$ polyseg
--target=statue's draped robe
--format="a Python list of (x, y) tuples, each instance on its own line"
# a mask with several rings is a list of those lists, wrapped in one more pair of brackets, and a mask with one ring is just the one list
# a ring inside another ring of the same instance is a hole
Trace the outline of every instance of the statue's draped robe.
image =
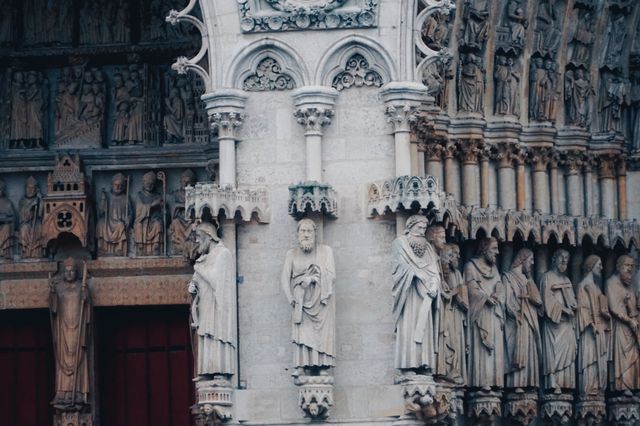
[(19, 232), (21, 249), (23, 258), (38, 258), (42, 256), (43, 252), (43, 245), (41, 236), (42, 232), (42, 219), (44, 208), (44, 204), (39, 194), (31, 198), (23, 197), (19, 203), (19, 211), (20, 225)]
[(613, 372), (612, 382), (613, 390), (619, 391), (634, 390), (640, 389), (640, 358), (637, 335), (627, 322), (631, 319), (639, 320), (636, 297), (631, 287), (624, 286), (617, 274), (606, 280), (606, 291), (609, 303), (609, 309), (613, 319), (612, 348)]
[(416, 256), (409, 244), (407, 236), (401, 236), (394, 241), (392, 246), (393, 310), (393, 316), (396, 334), (395, 353), (395, 367), (399, 369), (408, 369), (435, 368), (436, 364), (435, 352), (437, 347), (437, 325), (436, 321), (437, 313), (438, 294), (441, 283), (439, 260), (433, 248), (427, 243), (425, 253), (420, 257)]
[[(502, 281), (505, 286), (506, 296), (506, 313), (505, 330), (507, 362), (505, 366), (506, 376), (506, 387), (515, 388), (539, 387), (539, 367), (541, 355), (541, 336), (538, 317), (542, 312), (542, 298), (534, 283), (521, 273), (511, 271), (503, 274)], [(528, 294), (529, 298), (525, 298)]]
[(172, 219), (169, 229), (172, 245), (172, 252), (175, 254), (182, 254), (189, 258), (193, 258), (196, 248), (195, 239), (190, 237), (195, 230), (195, 226), (194, 222), (185, 216), (185, 194), (184, 190), (176, 190), (174, 193), (174, 201)]
[(604, 394), (607, 383), (607, 363), (609, 354), (610, 336), (610, 328), (609, 319), (603, 316), (603, 311), (608, 309), (604, 296), (599, 288), (591, 281), (583, 280), (578, 286), (577, 299), (578, 303), (577, 320), (579, 337), (578, 358), (578, 392), (583, 395), (591, 395)]
[[(497, 386), (502, 387), (504, 382), (504, 288), (496, 265), (489, 266), (481, 259), (477, 258), (471, 260), (465, 265), (464, 276), (469, 295), (469, 312), (468, 316), (469, 326), (469, 385), (473, 387), (486, 387)], [(498, 302), (494, 307), (487, 302), (492, 295)]]
[(0, 257), (4, 256), (8, 258), (11, 254), (11, 249), (13, 244), (15, 221), (15, 212), (11, 201), (6, 197), (0, 197)]
[[(83, 298), (81, 282), (66, 283), (61, 277), (56, 277), (54, 283), (55, 293), (50, 293), (50, 306), (56, 366), (55, 393), (54, 404), (63, 406), (71, 404), (72, 400), (76, 403), (88, 403), (89, 383), (88, 353), (89, 327), (91, 320), (91, 304), (88, 298)], [(75, 400), (73, 394), (75, 388)]]
[(163, 233), (162, 206), (158, 206), (152, 207), (153, 202), (163, 197), (157, 193), (151, 193), (144, 191), (139, 191), (137, 197), (135, 207), (134, 240), (136, 244), (143, 246), (143, 253), (136, 253), (139, 255), (158, 255), (160, 252), (154, 252), (154, 245), (159, 248), (162, 243)]
[(577, 349), (577, 345), (574, 319), (563, 314), (562, 310), (577, 306), (571, 282), (566, 276), (558, 274), (553, 271), (548, 271), (543, 276), (541, 282), (541, 288), (545, 312), (545, 319), (543, 329), (543, 344), (544, 352), (543, 363), (545, 380), (544, 385), (546, 389), (559, 387), (569, 389), (575, 388), (575, 364)]
[(215, 374), (228, 375), (234, 374), (236, 370), (236, 348), (237, 344), (236, 285), (234, 269), (234, 261), (231, 253), (221, 242), (210, 248), (209, 253), (201, 256), (196, 260), (192, 282), (196, 288), (192, 309), (194, 313), (194, 321), (197, 317), (196, 333), (197, 337), (197, 354), (196, 371), (198, 375), (211, 375)]
[[(335, 365), (335, 298), (334, 294), (335, 266), (332, 249), (325, 245), (318, 245), (309, 253), (305, 253), (299, 248), (290, 249), (287, 253), (281, 279), (282, 288), (288, 289), (294, 300), (292, 328), (292, 340), (294, 344), (294, 367), (298, 368), (307, 367), (329, 367)], [(315, 279), (315, 284), (311, 284), (305, 288), (301, 281), (306, 277), (311, 277)]]
[(448, 274), (444, 274), (440, 292), (441, 302), (438, 311), (439, 324), (436, 374), (462, 383), (466, 383), (467, 374), (466, 355), (466, 330), (467, 312), (469, 304), (467, 290), (461, 274), (458, 270), (452, 270)]
[(132, 207), (126, 194), (112, 194), (100, 204), (100, 217), (97, 227), (97, 233), (99, 248), (103, 253), (113, 255), (123, 256), (127, 255), (126, 251), (127, 229), (130, 225), (130, 216), (132, 213)]

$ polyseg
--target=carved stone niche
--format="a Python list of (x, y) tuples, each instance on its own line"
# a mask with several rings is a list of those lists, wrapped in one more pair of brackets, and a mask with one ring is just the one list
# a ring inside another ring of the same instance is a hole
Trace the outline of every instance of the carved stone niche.
[(47, 246), (48, 242), (59, 237), (63, 232), (75, 235), (83, 247), (87, 247), (88, 240), (89, 212), (88, 198), (84, 174), (80, 169), (80, 160), (79, 156), (64, 155), (56, 158), (56, 163), (53, 172), (49, 174), (47, 182), (47, 193), (43, 198), (44, 205), (43, 224), (43, 245)]
[(537, 393), (527, 392), (529, 393), (509, 393), (506, 397), (504, 416), (511, 422), (508, 424), (527, 426), (533, 422), (538, 416), (538, 397)]
[(405, 175), (389, 180), (375, 182), (369, 185), (368, 192), (368, 201), (367, 211), (370, 218), (376, 214), (381, 215), (388, 211), (394, 213), (402, 209), (410, 210), (415, 207), (422, 209), (440, 209), (443, 194), (441, 193), (437, 179), (432, 176), (421, 177)]
[(263, 187), (256, 187), (242, 186), (235, 188), (229, 186), (223, 187), (214, 183), (196, 183), (196, 185), (187, 187), (185, 191), (185, 198), (186, 210), (189, 216), (191, 210), (195, 210), (195, 216), (196, 222), (199, 222), (205, 209), (208, 208), (214, 217), (222, 210), (227, 218), (234, 218), (237, 212), (243, 221), (250, 221), (254, 212), (259, 223), (268, 223), (270, 220), (270, 195), (268, 190)]
[(231, 408), (233, 404), (233, 390), (228, 380), (222, 379), (209, 380), (196, 382), (197, 402), (192, 408), (192, 413), (195, 417), (197, 422), (203, 426), (212, 426), (228, 420), (232, 418)]
[(316, 30), (346, 28), (368, 28), (377, 26), (378, 2), (367, 0), (237, 0), (240, 13), (240, 25), (243, 32), (249, 33), (301, 30)]
[(337, 195), (334, 189), (329, 185), (316, 182), (306, 182), (289, 186), (289, 205), (288, 210), (290, 215), (296, 218), (301, 218), (307, 212), (322, 212), (333, 218), (337, 218), (338, 214), (338, 210)]
[(299, 398), (298, 400), (300, 408), (305, 412), (306, 417), (316, 420), (324, 419), (329, 416), (331, 407), (333, 406), (333, 391), (334, 377), (329, 375), (309, 376), (298, 376), (294, 382), (299, 388)]

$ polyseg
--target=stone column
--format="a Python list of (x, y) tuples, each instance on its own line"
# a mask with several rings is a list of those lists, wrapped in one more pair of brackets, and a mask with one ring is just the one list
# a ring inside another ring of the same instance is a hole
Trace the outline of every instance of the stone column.
[(498, 155), (497, 157), (499, 161), (498, 166), (498, 205), (504, 210), (512, 210), (516, 208), (516, 196), (515, 179), (513, 165), (513, 145), (502, 144), (498, 146)]
[(618, 220), (628, 220), (627, 207), (627, 200), (626, 177), (626, 162), (624, 158), (621, 158), (617, 165), (618, 202)]
[(444, 189), (444, 179), (442, 159), (445, 148), (438, 140), (433, 140), (424, 145), (424, 154), (426, 162), (426, 174), (436, 178), (441, 186), (441, 189)]
[(566, 169), (565, 173), (567, 182), (567, 213), (572, 216), (582, 216), (583, 213), (582, 208), (582, 191), (580, 191), (580, 172), (582, 164), (582, 160), (578, 153), (569, 153), (566, 158), (565, 163)]
[(532, 150), (529, 157), (532, 167), (533, 201), (533, 208), (540, 211), (544, 214), (550, 213), (549, 203), (550, 199), (550, 195), (549, 180), (547, 172), (547, 166), (549, 162), (549, 150), (537, 148)]
[(550, 208), (552, 214), (556, 215), (560, 214), (559, 198), (558, 177), (558, 160), (557, 156), (554, 152), (550, 157), (549, 162), (550, 198), (551, 210)]
[(490, 149), (487, 145), (483, 145), (479, 153), (480, 157), (480, 199), (481, 197), (480, 207), (485, 208), (489, 207), (490, 201), (490, 187), (489, 183), (490, 163)]
[(304, 127), (306, 144), (306, 182), (322, 182), (322, 129), (331, 123), (331, 118), (334, 114), (334, 106), (338, 93), (335, 89), (321, 86), (307, 86), (296, 90), (292, 95), (296, 109), (294, 115), (297, 119), (298, 123)]
[(457, 195), (459, 190), (456, 186), (455, 172), (454, 165), (454, 158), (457, 153), (457, 149), (456, 144), (448, 140), (443, 150), (444, 160), (444, 179), (445, 193)]
[(412, 171), (411, 138), (411, 123), (416, 120), (418, 109), (427, 98), (427, 89), (424, 85), (413, 82), (392, 82), (386, 84), (382, 89), (381, 94), (386, 106), (386, 113), (389, 121), (393, 126), (395, 145), (395, 173), (396, 177), (407, 175), (411, 175)]
[(223, 89), (202, 95), (212, 128), (218, 129), (219, 151), (219, 178), (221, 187), (229, 186), (236, 187), (236, 143), (238, 139), (237, 133), (243, 122), (244, 117), (243, 113), (247, 96), (244, 91), (233, 89)]
[(615, 218), (617, 213), (616, 206), (616, 194), (615, 167), (614, 159), (610, 156), (601, 156), (599, 164), (600, 201), (600, 214), (606, 218)]
[(478, 158), (480, 151), (480, 145), (478, 141), (474, 140), (463, 140), (458, 143), (458, 150), (460, 154), (460, 158), (462, 163), (462, 204), (469, 206), (479, 206), (480, 202), (479, 195), (477, 190), (478, 162)]
[(514, 157), (517, 166), (516, 171), (516, 210), (521, 211), (526, 210), (526, 194), (525, 173), (525, 169), (526, 151), (523, 149), (518, 149)]
[(595, 159), (592, 155), (587, 155), (584, 159), (584, 211), (586, 216), (592, 216), (597, 215), (594, 199), (595, 199), (593, 184), (593, 169), (595, 165)]

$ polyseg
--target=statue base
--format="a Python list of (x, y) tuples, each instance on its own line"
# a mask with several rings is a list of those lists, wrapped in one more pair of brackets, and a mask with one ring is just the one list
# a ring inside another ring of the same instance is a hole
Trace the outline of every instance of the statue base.
[(65, 411), (56, 411), (54, 418), (54, 426), (93, 426), (93, 421), (91, 413), (83, 413), (75, 411), (63, 412)]
[(403, 375), (396, 378), (396, 383), (403, 385), (403, 395), (405, 402), (405, 415), (393, 425), (408, 424), (431, 424), (454, 424), (457, 413), (461, 413), (463, 409), (462, 404), (464, 393), (460, 394), (461, 389), (449, 383), (436, 383), (431, 375), (425, 374), (417, 374), (413, 375)]
[(330, 408), (333, 406), (333, 391), (334, 377), (329, 375), (307, 376), (303, 376), (295, 377), (294, 384), (300, 387), (298, 397), (299, 405), (304, 412), (306, 417), (313, 419), (323, 419), (328, 417)]
[(636, 396), (617, 396), (608, 398), (609, 415), (608, 419), (610, 424), (624, 426), (634, 426), (640, 419), (640, 399)]
[(506, 400), (504, 408), (505, 412), (505, 417), (509, 420), (510, 424), (514, 424), (526, 426), (530, 425), (538, 415), (538, 396), (537, 392), (511, 392), (506, 395)]
[(578, 397), (575, 409), (576, 410), (575, 417), (578, 425), (593, 425), (604, 424), (606, 417), (606, 405), (604, 395), (582, 395)]
[(479, 391), (470, 392), (469, 397), (469, 404), (468, 417), (474, 419), (476, 425), (492, 425), (502, 415), (501, 402), (502, 393), (498, 391), (479, 390)]
[(557, 394), (548, 394), (543, 396), (543, 402), (541, 410), (541, 416), (548, 424), (555, 425), (563, 425), (568, 423), (571, 419), (573, 415), (573, 411), (572, 404), (574, 399), (572, 394), (562, 393)]
[(232, 418), (231, 408), (233, 404), (233, 390), (229, 381), (225, 379), (215, 379), (213, 380), (205, 380), (196, 382), (196, 394), (197, 401), (191, 411), (195, 418), (198, 425), (207, 426), (217, 424), (228, 420)]

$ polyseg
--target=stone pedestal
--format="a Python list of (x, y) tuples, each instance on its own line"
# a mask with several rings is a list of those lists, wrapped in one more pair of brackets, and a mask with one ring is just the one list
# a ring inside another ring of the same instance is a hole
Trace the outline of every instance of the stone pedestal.
[(197, 402), (192, 408), (192, 413), (199, 424), (210, 426), (226, 421), (232, 418), (231, 408), (233, 404), (233, 390), (228, 380), (222, 379), (209, 380), (196, 382), (196, 396)]
[(573, 410), (572, 406), (573, 400), (573, 395), (569, 394), (550, 394), (543, 396), (543, 401), (541, 409), (541, 416), (547, 424), (554, 425), (563, 425), (568, 423), (571, 419), (573, 415)]
[(636, 396), (618, 396), (608, 398), (608, 406), (609, 410), (608, 419), (608, 424), (612, 425), (627, 426), (634, 426), (640, 419), (640, 399)]
[(575, 418), (578, 425), (597, 425), (604, 424), (606, 417), (606, 405), (604, 395), (580, 395), (575, 407)]
[(334, 376), (321, 375), (319, 376), (300, 376), (296, 378), (294, 382), (299, 388), (299, 397), (298, 399), (300, 408), (305, 412), (305, 416), (315, 420), (325, 419), (330, 415), (329, 411), (333, 405)]
[(458, 414), (463, 414), (463, 406), (464, 390), (447, 383), (436, 383), (431, 375), (400, 376), (395, 382), (403, 386), (403, 395), (405, 402), (405, 415), (393, 424), (395, 425), (454, 424)]
[(502, 393), (497, 391), (476, 391), (469, 393), (469, 400), (468, 417), (477, 425), (492, 425), (502, 416), (501, 401)]
[(507, 394), (504, 406), (504, 415), (508, 420), (510, 424), (527, 426), (533, 422), (538, 415), (538, 396), (537, 392), (525, 392), (521, 393), (511, 392)]
[(93, 419), (91, 413), (71, 412), (67, 412), (57, 411), (54, 416), (54, 426), (93, 426)]

